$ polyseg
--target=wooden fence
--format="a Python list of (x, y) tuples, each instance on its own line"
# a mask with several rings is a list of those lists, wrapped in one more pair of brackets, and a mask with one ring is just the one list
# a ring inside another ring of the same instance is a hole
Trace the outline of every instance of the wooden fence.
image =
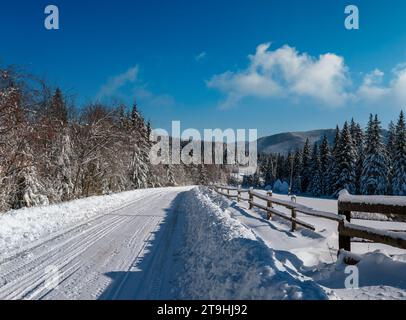
[[(226, 186), (211, 185), (210, 187), (218, 193), (230, 199), (236, 199), (237, 202), (243, 201), (247, 201), (250, 209), (255, 207), (266, 211), (268, 221), (274, 215), (291, 222), (291, 232), (295, 231), (299, 226), (315, 231), (315, 227), (308, 223), (297, 218), (297, 213), (317, 217), (334, 221), (338, 223), (339, 244), (338, 244), (339, 250), (351, 251), (351, 238), (355, 237), (404, 249), (406, 249), (406, 232), (399, 232), (383, 230), (357, 225), (351, 223), (351, 212), (357, 212), (378, 213), (386, 215), (401, 215), (406, 217), (406, 197), (379, 197), (357, 196), (350, 195), (346, 190), (342, 191), (338, 200), (338, 215), (332, 213), (315, 210), (292, 201), (285, 201), (273, 197), (272, 192), (268, 192), (266, 195), (250, 189), (244, 189)], [(282, 206), (290, 211), (290, 216), (274, 208), (277, 206)], [(255, 201), (256, 198), (266, 201), (266, 206)], [(249, 197), (243, 197), (246, 193)]]
[(351, 223), (352, 212), (378, 213), (388, 216), (398, 215), (406, 217), (406, 197), (372, 196), (357, 196), (351, 195), (344, 189), (340, 194), (338, 201), (338, 214), (345, 218), (339, 224), (338, 228), (339, 234), (339, 248), (347, 251), (351, 251), (351, 238), (355, 237), (404, 249), (406, 249), (406, 232), (382, 230), (356, 225)]

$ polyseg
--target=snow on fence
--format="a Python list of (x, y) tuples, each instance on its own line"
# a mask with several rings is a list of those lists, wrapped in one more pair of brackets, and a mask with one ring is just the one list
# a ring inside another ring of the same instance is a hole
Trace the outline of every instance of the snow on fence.
[[(314, 231), (316, 227), (296, 218), (298, 212), (303, 214), (335, 221), (338, 223), (339, 244), (338, 246), (340, 250), (351, 251), (351, 238), (355, 237), (404, 249), (406, 249), (406, 232), (399, 232), (383, 230), (357, 225), (351, 223), (351, 213), (355, 212), (378, 213), (386, 215), (402, 215), (406, 217), (406, 197), (372, 196), (357, 196), (351, 195), (345, 190), (342, 191), (338, 200), (338, 215), (332, 213), (319, 211), (291, 201), (283, 201), (272, 196), (272, 192), (268, 192), (267, 196), (252, 189), (243, 189), (234, 187), (213, 185), (211, 188), (220, 194), (230, 199), (236, 199), (239, 203), (241, 200), (249, 202), (249, 209), (256, 207), (267, 212), (268, 221), (275, 215), (291, 222), (291, 230), (295, 231), (298, 225)], [(290, 210), (291, 217), (275, 209), (274, 205), (282, 206)], [(263, 200), (267, 202), (266, 206), (255, 202), (255, 198)], [(243, 197), (242, 195), (248, 193), (248, 198)], [(230, 194), (231, 191), (237, 192), (237, 194)]]
[(338, 203), (338, 214), (343, 217), (338, 226), (339, 236), (339, 248), (347, 251), (351, 251), (351, 238), (355, 237), (404, 249), (406, 249), (406, 232), (399, 232), (383, 230), (351, 224), (351, 220), (352, 212), (379, 213), (385, 215), (397, 215), (406, 216), (406, 197), (386, 196), (360, 196), (350, 195), (346, 189), (340, 192)]

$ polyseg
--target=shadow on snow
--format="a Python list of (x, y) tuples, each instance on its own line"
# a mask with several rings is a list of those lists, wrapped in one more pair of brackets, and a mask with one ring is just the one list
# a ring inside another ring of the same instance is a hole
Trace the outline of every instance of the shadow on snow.
[(164, 217), (159, 226), (144, 243), (143, 256), (137, 257), (132, 263), (128, 271), (109, 272), (104, 274), (113, 280), (110, 284), (98, 298), (100, 300), (145, 300), (174, 299), (170, 284), (175, 274), (176, 269), (173, 269), (176, 259), (176, 251), (182, 239), (182, 233), (175, 230), (182, 227), (183, 218), (179, 216), (177, 209), (186, 192), (182, 192), (176, 196), (167, 209), (166, 207)]

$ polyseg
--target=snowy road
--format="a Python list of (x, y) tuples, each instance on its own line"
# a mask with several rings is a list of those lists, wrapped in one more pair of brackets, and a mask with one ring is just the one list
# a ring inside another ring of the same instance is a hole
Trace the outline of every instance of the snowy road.
[[(168, 268), (175, 266), (177, 261), (167, 261), (174, 257), (178, 232), (176, 232), (178, 216), (176, 209), (187, 188), (168, 188), (153, 190), (131, 202), (123, 204), (122, 207), (100, 215), (72, 228), (60, 233), (55, 237), (39, 243), (33, 248), (2, 261), (0, 265), (0, 299), (147, 299), (170, 298), (170, 278), (173, 273)], [(53, 288), (56, 280), (59, 284), (57, 288)]]
[[(346, 264), (336, 260), (337, 226), (313, 219), (309, 222), (316, 224), (316, 232), (300, 229), (293, 233), (288, 223), (274, 217), (271, 221), (263, 219), (263, 212), (247, 209), (246, 204), (231, 201), (205, 188), (181, 187), (137, 190), (117, 194), (81, 199), (54, 205), (13, 211), (0, 215), (0, 299), (91, 299), (121, 300), (140, 299), (267, 299), (406, 299), (406, 257), (404, 253), (389, 255), (384, 252), (366, 252), (358, 264), (360, 277), (358, 289), (345, 288)], [(300, 202), (311, 201), (314, 207), (326, 210), (336, 208), (336, 202), (317, 199), (297, 198)]]

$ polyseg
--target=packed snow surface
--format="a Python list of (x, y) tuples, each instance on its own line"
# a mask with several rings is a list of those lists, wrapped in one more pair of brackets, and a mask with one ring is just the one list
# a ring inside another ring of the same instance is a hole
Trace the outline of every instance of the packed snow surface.
[(0, 259), (24, 247), (28, 244), (31, 244), (37, 240), (49, 236), (55, 236), (60, 230), (64, 231), (68, 227), (72, 227), (84, 222), (88, 222), (92, 218), (124, 209), (134, 203), (142, 203), (142, 199), (146, 198), (157, 192), (163, 191), (163, 189), (156, 189), (154, 190), (139, 190), (103, 196), (96, 196), (48, 206), (43, 206), (10, 211), (6, 213), (0, 214)]
[[(358, 260), (359, 288), (350, 290), (345, 287), (347, 266), (341, 256), (337, 260), (337, 222), (298, 213), (298, 217), (316, 227), (315, 232), (299, 228), (296, 232), (290, 232), (290, 223), (275, 217), (268, 221), (261, 210), (248, 210), (246, 202), (236, 203), (206, 188), (180, 187), (142, 190), (78, 200), (62, 204), (7, 212), (0, 216), (0, 299), (406, 299), (406, 256), (404, 250), (371, 243), (353, 243), (353, 251)], [(297, 203), (322, 211), (337, 215), (337, 200), (297, 197)], [(353, 223), (391, 230), (406, 230), (404, 223), (352, 219)], [(49, 284), (56, 275), (59, 281), (57, 287)], [(286, 195), (273, 195), (284, 201), (291, 200)]]

